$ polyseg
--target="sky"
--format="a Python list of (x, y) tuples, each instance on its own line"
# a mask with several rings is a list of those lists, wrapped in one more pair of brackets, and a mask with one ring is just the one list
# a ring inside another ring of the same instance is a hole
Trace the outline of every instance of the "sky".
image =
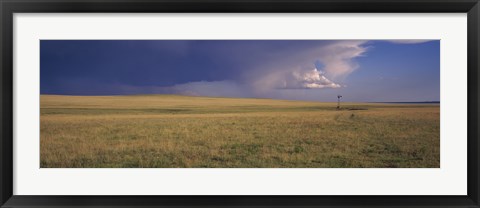
[(330, 102), (337, 100), (337, 95), (342, 95), (342, 100), (353, 102), (419, 102), (440, 100), (440, 40), (434, 40), (40, 40), (40, 94), (76, 95), (120, 95), (143, 94), (174, 94), (196, 96), (263, 98), (322, 101)]

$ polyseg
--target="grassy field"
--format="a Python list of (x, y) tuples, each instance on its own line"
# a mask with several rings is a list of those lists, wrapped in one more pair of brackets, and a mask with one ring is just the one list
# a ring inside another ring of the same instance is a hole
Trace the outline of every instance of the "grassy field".
[(439, 105), (419, 104), (396, 104), (344, 103), (341, 110), (336, 110), (336, 103), (328, 103), (259, 99), (250, 99), (195, 97), (169, 95), (127, 96), (67, 96), (41, 95), (40, 163), (42, 168), (188, 168), (359, 168), (363, 167), (376, 168), (438, 168), (440, 164), (440, 118)]

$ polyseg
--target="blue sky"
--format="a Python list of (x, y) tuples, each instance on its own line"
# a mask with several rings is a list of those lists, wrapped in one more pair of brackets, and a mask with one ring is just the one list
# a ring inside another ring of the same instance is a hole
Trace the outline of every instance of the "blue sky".
[(440, 101), (440, 40), (411, 40), (40, 40), (40, 86), (41, 94), (84, 95), (167, 94), (176, 94), (200, 96), (246, 97), (303, 100), (336, 101), (336, 95), (341, 94), (344, 101), (363, 102)]

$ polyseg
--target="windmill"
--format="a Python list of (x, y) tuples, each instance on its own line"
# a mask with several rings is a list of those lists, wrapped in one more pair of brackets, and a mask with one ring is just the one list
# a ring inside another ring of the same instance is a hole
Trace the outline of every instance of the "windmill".
[(337, 95), (338, 101), (337, 106), (337, 110), (341, 109), (340, 108), (340, 99), (343, 97), (341, 95)]

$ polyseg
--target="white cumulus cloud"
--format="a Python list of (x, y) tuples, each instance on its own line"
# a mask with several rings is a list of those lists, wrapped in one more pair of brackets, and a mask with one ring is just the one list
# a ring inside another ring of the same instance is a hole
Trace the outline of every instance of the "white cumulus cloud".
[(324, 76), (324, 72), (318, 70), (315, 68), (312, 70), (301, 70), (293, 71), (289, 77), (288, 75), (284, 81), (284, 85), (279, 88), (290, 89), (311, 89), (332, 88), (338, 88), (342, 86), (335, 83), (330, 80)]
[[(345, 85), (338, 84), (345, 79), (350, 74), (358, 68), (358, 65), (354, 59), (363, 55), (369, 49), (364, 44), (368, 42), (364, 40), (350, 40), (346, 41), (332, 41), (319, 46), (296, 51), (285, 54), (282, 53), (272, 54), (270, 61), (247, 72), (251, 76), (247, 76), (246, 81), (254, 90), (259, 95), (269, 94), (272, 89), (315, 89), (340, 88)], [(322, 66), (315, 66), (318, 62)]]

